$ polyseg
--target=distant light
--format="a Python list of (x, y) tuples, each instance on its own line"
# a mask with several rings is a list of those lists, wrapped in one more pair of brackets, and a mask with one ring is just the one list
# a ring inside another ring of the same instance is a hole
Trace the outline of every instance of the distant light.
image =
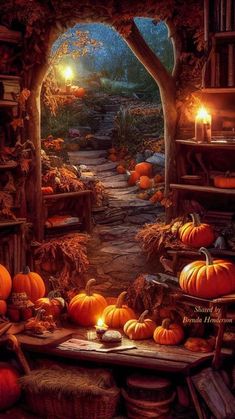
[(63, 73), (64, 73), (65, 80), (71, 80), (73, 75), (73, 71), (72, 71), (71, 67), (67, 67), (65, 68)]
[(201, 119), (208, 119), (209, 114), (208, 114), (207, 110), (203, 107), (201, 107), (198, 111), (196, 116)]

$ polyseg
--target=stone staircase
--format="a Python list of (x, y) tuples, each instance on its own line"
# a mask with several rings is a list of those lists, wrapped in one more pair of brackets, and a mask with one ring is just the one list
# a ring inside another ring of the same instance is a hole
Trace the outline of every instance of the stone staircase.
[(107, 158), (107, 150), (89, 150), (85, 151), (70, 152), (69, 157), (70, 163), (76, 165), (83, 164), (93, 173), (94, 177), (102, 182), (106, 189), (107, 200), (103, 207), (93, 208), (93, 218), (95, 225), (91, 237), (88, 249), (88, 254), (90, 265), (86, 278), (95, 277), (97, 281), (97, 291), (101, 292), (107, 295), (115, 296), (124, 289), (141, 273), (155, 273), (155, 266), (150, 266), (135, 239), (136, 234), (143, 224), (154, 221), (160, 210), (157, 206), (136, 197), (137, 187), (128, 187), (127, 182), (127, 175), (119, 174), (116, 171), (117, 163), (110, 162)]

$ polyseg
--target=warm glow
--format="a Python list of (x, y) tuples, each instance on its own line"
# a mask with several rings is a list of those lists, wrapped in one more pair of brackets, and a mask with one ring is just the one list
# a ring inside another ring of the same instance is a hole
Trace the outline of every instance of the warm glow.
[(203, 107), (199, 108), (199, 109), (197, 113), (197, 118), (202, 119), (206, 119), (204, 120), (208, 119), (209, 115), (207, 111), (204, 107)]
[(104, 326), (104, 322), (102, 318), (99, 318), (97, 322), (97, 326), (101, 327)]
[(71, 67), (66, 67), (64, 70), (64, 74), (65, 80), (71, 80), (73, 75), (73, 71), (72, 71)]

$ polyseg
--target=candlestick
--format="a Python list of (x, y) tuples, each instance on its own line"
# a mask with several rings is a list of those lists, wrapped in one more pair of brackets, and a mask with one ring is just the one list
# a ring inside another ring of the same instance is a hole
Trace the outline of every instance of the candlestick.
[(196, 116), (195, 121), (195, 140), (198, 142), (210, 142), (211, 140), (211, 115), (207, 112), (205, 108), (200, 108)]

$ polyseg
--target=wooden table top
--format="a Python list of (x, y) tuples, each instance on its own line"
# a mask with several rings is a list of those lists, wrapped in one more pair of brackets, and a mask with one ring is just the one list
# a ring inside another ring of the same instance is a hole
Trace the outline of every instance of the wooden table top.
[[(207, 353), (192, 352), (186, 349), (182, 346), (170, 346), (158, 345), (151, 339), (143, 341), (133, 341), (124, 336), (120, 345), (127, 345), (134, 344), (137, 348), (121, 351), (116, 350), (112, 352), (106, 353), (94, 351), (81, 350), (77, 351), (67, 350), (62, 350), (57, 347), (59, 343), (63, 342), (72, 337), (88, 341), (86, 332), (94, 332), (94, 328), (78, 328), (68, 328), (60, 329), (51, 336), (45, 339), (29, 336), (22, 334), (16, 335), (23, 349), (30, 352), (42, 353), (45, 355), (49, 355), (81, 361), (88, 361), (103, 364), (122, 365), (120, 366), (135, 367), (158, 371), (189, 373), (192, 368), (211, 360), (213, 356), (213, 352)], [(233, 355), (231, 349), (222, 349), (222, 355), (226, 357)]]

